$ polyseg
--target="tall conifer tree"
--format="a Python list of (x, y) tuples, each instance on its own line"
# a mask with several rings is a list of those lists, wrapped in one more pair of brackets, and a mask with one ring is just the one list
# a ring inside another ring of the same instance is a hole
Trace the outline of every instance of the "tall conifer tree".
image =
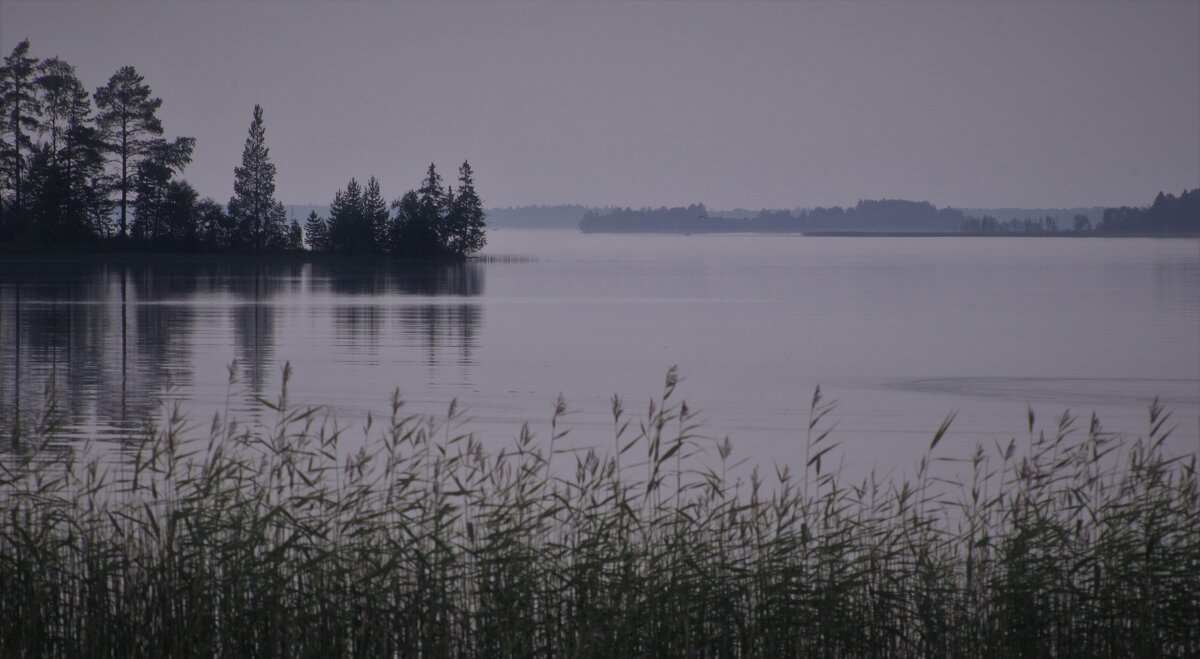
[(459, 170), (459, 185), (457, 193), (452, 195), (448, 204), (446, 249), (453, 255), (464, 256), (477, 252), (486, 245), (485, 216), (482, 201), (474, 188), (473, 173), (468, 161), (464, 161)]
[(229, 203), (229, 214), (248, 244), (259, 250), (266, 248), (270, 242), (283, 234), (286, 217), (281, 215), (282, 206), (274, 199), (276, 167), (269, 159), (269, 151), (265, 142), (265, 129), (262, 107), (256, 103), (253, 112), (253, 118), (243, 152), (241, 166), (235, 169), (234, 194)]
[(387, 242), (387, 228), (389, 217), (387, 203), (381, 193), (379, 181), (372, 175), (368, 181), (362, 197), (362, 213), (363, 225), (361, 229), (362, 235), (360, 239), (361, 244), (357, 247), (358, 251), (381, 253), (385, 251)]
[(329, 234), (328, 227), (324, 219), (319, 216), (315, 210), (310, 212), (304, 226), (304, 239), (311, 251), (318, 252), (328, 250)]
[(336, 191), (334, 200), (330, 206), (330, 215), (328, 225), (328, 247), (331, 251), (342, 252), (353, 252), (358, 250), (359, 238), (363, 224), (362, 204), (363, 194), (362, 188), (355, 178), (351, 178), (345, 189)]

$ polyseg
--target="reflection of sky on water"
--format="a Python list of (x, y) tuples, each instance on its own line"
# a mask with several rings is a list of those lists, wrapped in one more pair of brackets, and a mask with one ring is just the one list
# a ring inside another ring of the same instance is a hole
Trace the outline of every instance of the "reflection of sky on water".
[[(618, 392), (635, 411), (659, 394), (666, 369), (677, 364), (683, 379), (678, 391), (700, 415), (705, 436), (732, 436), (739, 455), (761, 461), (794, 461), (799, 454), (811, 391), (818, 383), (838, 406), (833, 415), (848, 465), (910, 465), (948, 412), (959, 416), (942, 446), (949, 456), (976, 442), (1006, 441), (1023, 433), (1027, 406), (1049, 425), (1067, 408), (1084, 420), (1095, 410), (1107, 431), (1138, 433), (1146, 430), (1146, 405), (1158, 394), (1179, 423), (1172, 446), (1191, 453), (1200, 446), (1200, 261), (1194, 241), (814, 238), (761, 236), (613, 236), (503, 230), (490, 235), (496, 253), (527, 254), (533, 259), (451, 266), (207, 262), (0, 264), (0, 405), (34, 404), (50, 371), (55, 374), (75, 434), (127, 438), (162, 399), (168, 382), (201, 432), (225, 406), (244, 421), (273, 420), (256, 397), (275, 398), (284, 361), (295, 369), (289, 397), (295, 403), (325, 405), (347, 428), (360, 428), (368, 410), (378, 419), (398, 387), (408, 413), (443, 414), (452, 399), (467, 410), (468, 425), (492, 449), (508, 443), (526, 420), (542, 438), (559, 392), (569, 403), (567, 446), (610, 446), (609, 398)], [(228, 386), (226, 367), (236, 359), (238, 384)]]

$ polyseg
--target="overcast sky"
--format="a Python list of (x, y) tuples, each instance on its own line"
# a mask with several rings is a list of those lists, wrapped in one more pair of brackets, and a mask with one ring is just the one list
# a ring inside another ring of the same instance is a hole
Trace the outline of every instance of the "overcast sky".
[(193, 135), (199, 142), (185, 177), (204, 194), (227, 201), (255, 102), (264, 106), (268, 144), (278, 168), (278, 195), (286, 203), (326, 203), (350, 177), (378, 176), (389, 199), (417, 186), (430, 160), (450, 174), (464, 158), (472, 161), (480, 192), (489, 206), (570, 202), (639, 206), (704, 202), (711, 208), (849, 205), (862, 198), (907, 198), (944, 205), (1052, 207), (1147, 204), (1160, 189), (1175, 192), (1200, 185), (1200, 2), (735, 2), (453, 2), (436, 4), (352, 2), (0, 2), (0, 48), (6, 53), (28, 36), (34, 57), (64, 57), (92, 90), (122, 65), (134, 65), (164, 103), (160, 114), (168, 136)]

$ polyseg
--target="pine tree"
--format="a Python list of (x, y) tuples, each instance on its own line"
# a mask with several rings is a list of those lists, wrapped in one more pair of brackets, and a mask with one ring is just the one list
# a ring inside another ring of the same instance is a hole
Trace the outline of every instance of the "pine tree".
[(475, 190), (472, 170), (468, 162), (464, 161), (459, 170), (459, 187), (456, 195), (451, 194), (447, 216), (447, 231), (446, 248), (452, 255), (463, 256), (478, 252), (486, 243), (486, 230), (485, 215), (482, 201)]
[(128, 227), (127, 214), (129, 192), (133, 189), (136, 162), (145, 151), (152, 138), (163, 133), (163, 127), (156, 114), (162, 103), (161, 99), (151, 97), (150, 89), (132, 66), (124, 66), (111, 77), (106, 86), (98, 88), (93, 96), (99, 111), (96, 117), (96, 122), (110, 151), (115, 153), (120, 163), (120, 172), (115, 185), (120, 192), (120, 216), (119, 235), (126, 236)]
[(40, 104), (43, 111), (44, 120), (39, 130), (49, 134), (50, 140), (49, 146), (55, 159), (57, 159), (61, 141), (67, 128), (68, 120), (74, 109), (74, 103), (79, 98), (78, 91), (84, 91), (82, 84), (75, 75), (74, 67), (59, 58), (51, 58), (43, 61), (38, 67), (39, 75), (36, 81), (40, 94)]
[(5, 59), (0, 71), (0, 112), (3, 116), (5, 140), (0, 144), (0, 149), (13, 193), (13, 207), (19, 211), (24, 205), (22, 177), (26, 164), (24, 153), (33, 151), (31, 133), (37, 130), (40, 108), (35, 89), (35, 74), (38, 60), (28, 56), (30, 44), (27, 39), (20, 42)]
[[(105, 234), (111, 209), (107, 202), (108, 182), (104, 172), (104, 146), (91, 122), (92, 110), (89, 93), (77, 77), (73, 66), (57, 57), (41, 62), (37, 83), (44, 120), (38, 131), (49, 135), (50, 165), (52, 178), (62, 183), (53, 192), (53, 198), (43, 200), (40, 205), (52, 209), (56, 235), (71, 239), (86, 239)], [(96, 224), (93, 217), (93, 209), (102, 214), (105, 221)]]
[(269, 150), (265, 143), (265, 129), (262, 107), (256, 103), (253, 112), (253, 118), (244, 147), (241, 166), (235, 169), (234, 195), (229, 202), (229, 214), (238, 226), (239, 232), (247, 243), (257, 250), (266, 249), (271, 235), (283, 234), (285, 218), (279, 218), (274, 209), (278, 202), (274, 199), (276, 167), (269, 159)]

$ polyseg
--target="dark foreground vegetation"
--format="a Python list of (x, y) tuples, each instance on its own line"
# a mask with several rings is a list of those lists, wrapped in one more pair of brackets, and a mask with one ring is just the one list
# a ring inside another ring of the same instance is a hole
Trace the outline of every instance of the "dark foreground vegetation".
[(421, 186), (388, 205), (374, 176), (363, 187), (354, 179), (335, 196), (328, 219), (311, 213), (302, 226), (275, 197), (276, 168), (266, 145), (264, 111), (256, 104), (239, 168), (234, 168), (234, 194), (226, 205), (205, 197), (180, 176), (192, 158), (196, 140), (187, 136), (166, 140), (158, 112), (162, 104), (132, 65), (123, 67), (90, 95), (70, 64), (58, 58), (42, 60), (32, 57), (27, 39), (16, 46), (0, 66), (0, 252), (36, 252), (81, 250), (119, 252), (223, 252), (248, 253), (312, 251), (341, 254), (373, 254), (419, 259), (459, 259), (483, 248), (486, 237), (482, 202), (475, 190), (472, 168), (465, 160), (459, 170), (458, 189), (445, 186), (432, 163)]
[(526, 430), (503, 451), (486, 451), (478, 438), (456, 432), (456, 405), (440, 421), (407, 414), (397, 395), (389, 417), (350, 439), (314, 410), (287, 402), (286, 370), (275, 423), (246, 429), (224, 416), (213, 418), (207, 437), (194, 437), (177, 407), (115, 459), (78, 463), (73, 449), (55, 443), (53, 389), (40, 416), (5, 420), (0, 481), (0, 656), (126, 657), (131, 656), (944, 656), (1196, 656), (1200, 651), (1200, 517), (1195, 456), (1172, 461), (1163, 452), (1169, 417), (1154, 404), (1145, 437), (1127, 438), (1105, 434), (1095, 420), (1079, 430), (1068, 414), (1043, 434), (1030, 414), (1027, 437), (942, 460), (947, 422), (934, 434), (912, 482), (847, 482), (833, 469), (836, 444), (827, 429), (830, 407), (816, 392), (796, 450), (804, 470), (745, 475), (731, 442), (702, 439), (687, 404), (677, 401), (673, 370), (662, 397), (634, 416), (612, 399), (613, 437), (585, 453), (564, 451), (563, 402), (540, 441)]

